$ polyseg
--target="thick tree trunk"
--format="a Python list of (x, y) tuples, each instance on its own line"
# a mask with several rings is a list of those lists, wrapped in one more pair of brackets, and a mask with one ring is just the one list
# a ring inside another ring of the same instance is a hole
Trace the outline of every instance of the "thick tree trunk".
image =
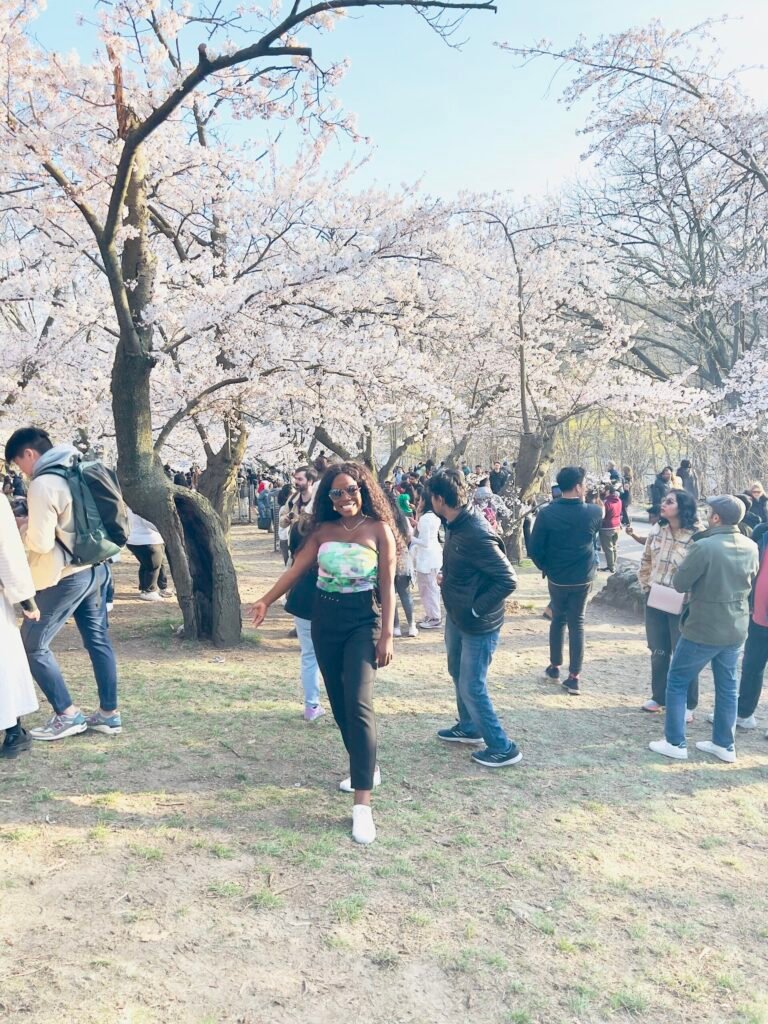
[(233, 513), (238, 494), (238, 473), (244, 458), (248, 437), (247, 430), (242, 423), (230, 420), (225, 423), (225, 440), (220, 450), (215, 452), (208, 441), (204, 431), (201, 432), (206, 454), (206, 466), (200, 476), (198, 490), (212, 505), (221, 521), (225, 536), (229, 535)]
[(459, 439), (455, 442), (445, 461), (447, 466), (452, 469), (458, 468), (459, 463), (465, 456), (470, 439), (470, 434), (466, 433)]
[[(154, 267), (147, 231), (149, 218), (146, 199), (145, 160), (138, 150), (126, 197), (127, 221), (135, 231), (125, 240), (120, 266), (113, 248), (106, 245), (102, 251), (121, 329), (111, 379), (112, 401), (118, 452), (118, 474), (130, 508), (156, 525), (164, 539), (184, 623), (186, 638), (212, 640), (218, 647), (238, 643), (241, 633), (240, 601), (235, 572), (219, 517), (206, 499), (184, 488), (174, 487), (166, 477), (153, 443), (150, 391), (150, 377), (154, 364), (151, 328), (144, 323), (143, 311), (152, 298)], [(126, 290), (123, 282), (134, 281), (134, 287)], [(129, 311), (125, 310), (126, 292)]]
[[(521, 434), (515, 476), (515, 496), (524, 504), (528, 504), (540, 491), (542, 481), (552, 464), (557, 428), (545, 422), (543, 428), (535, 432), (531, 431)], [(523, 519), (513, 525), (512, 531), (505, 539), (508, 556), (512, 561), (519, 562), (524, 556)]]

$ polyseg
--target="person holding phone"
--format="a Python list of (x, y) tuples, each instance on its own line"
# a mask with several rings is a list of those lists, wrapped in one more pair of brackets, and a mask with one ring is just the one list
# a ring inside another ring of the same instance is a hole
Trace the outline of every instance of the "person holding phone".
[(371, 791), (382, 781), (377, 762), (376, 724), (373, 707), (373, 689), (377, 667), (385, 667), (392, 661), (395, 599), (394, 586), (397, 547), (396, 530), (389, 502), (365, 465), (349, 461), (328, 467), (315, 492), (313, 523), (290, 568), (252, 608), (253, 626), (260, 627), (270, 606), (317, 564), (317, 588), (311, 622), (312, 641), (333, 714), (350, 760), (350, 776), (339, 784), (342, 791), (354, 793), (352, 839), (364, 845), (375, 841), (376, 830), (371, 811)]
[(36, 711), (39, 707), (27, 658), (19, 633), (14, 605), (20, 604), (25, 618), (35, 621), (39, 620), (40, 613), (35, 602), (35, 589), (21, 537), (10, 504), (0, 499), (0, 649), (2, 653), (0, 660), (0, 728), (5, 730), (4, 742), (0, 748), (0, 758), (11, 759), (30, 748), (32, 740), (21, 724), (21, 718)]

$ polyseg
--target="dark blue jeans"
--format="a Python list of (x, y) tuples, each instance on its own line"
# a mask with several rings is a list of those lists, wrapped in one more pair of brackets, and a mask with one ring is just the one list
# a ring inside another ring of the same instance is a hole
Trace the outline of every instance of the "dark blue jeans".
[(738, 688), (736, 671), (738, 658), (742, 645), (720, 646), (692, 642), (681, 636), (675, 648), (667, 679), (666, 702), (665, 737), (670, 744), (684, 746), (686, 742), (685, 723), (686, 702), (690, 685), (707, 664), (711, 663), (715, 688), (715, 703), (712, 742), (727, 749), (733, 749), (738, 697)]
[(50, 648), (50, 644), (69, 618), (73, 617), (91, 661), (97, 685), (100, 705), (105, 712), (115, 710), (117, 706), (117, 670), (114, 652), (109, 638), (106, 605), (106, 593), (111, 574), (108, 564), (104, 563), (64, 577), (55, 586), (39, 591), (36, 596), (41, 618), (37, 623), (26, 618), (20, 631), (33, 677), (56, 713), (60, 713), (73, 703), (60, 669)]
[(472, 634), (460, 630), (447, 614), (445, 632), (448, 670), (455, 684), (459, 727), (470, 736), (482, 736), (489, 750), (495, 753), (505, 753), (512, 745), (497, 716), (487, 690), (487, 674), (498, 642), (500, 630), (479, 634)]

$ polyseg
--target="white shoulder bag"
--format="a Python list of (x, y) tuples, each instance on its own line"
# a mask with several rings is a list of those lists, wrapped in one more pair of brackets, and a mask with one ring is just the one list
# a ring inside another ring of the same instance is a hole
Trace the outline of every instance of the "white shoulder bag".
[(685, 601), (685, 593), (679, 593), (674, 588), (655, 583), (652, 583), (650, 589), (647, 601), (647, 605), (652, 608), (666, 612), (673, 615), (681, 615)]

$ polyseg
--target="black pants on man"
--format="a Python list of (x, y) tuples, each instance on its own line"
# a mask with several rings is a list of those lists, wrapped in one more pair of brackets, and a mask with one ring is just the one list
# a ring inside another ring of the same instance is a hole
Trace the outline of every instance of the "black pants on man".
[(768, 660), (768, 627), (760, 626), (750, 618), (748, 633), (744, 650), (739, 691), (738, 708), (737, 714), (739, 718), (748, 718), (755, 712), (761, 695), (764, 671)]
[(139, 588), (141, 592), (149, 592), (167, 589), (167, 580), (163, 568), (164, 545), (160, 544), (134, 545), (128, 544), (127, 547), (139, 562)]
[(569, 674), (579, 676), (583, 665), (584, 647), (584, 621), (586, 604), (591, 587), (591, 583), (575, 585), (560, 586), (549, 581), (548, 585), (552, 612), (549, 635), (550, 657), (550, 665), (557, 667), (562, 666), (565, 631), (567, 624), (569, 640)]

